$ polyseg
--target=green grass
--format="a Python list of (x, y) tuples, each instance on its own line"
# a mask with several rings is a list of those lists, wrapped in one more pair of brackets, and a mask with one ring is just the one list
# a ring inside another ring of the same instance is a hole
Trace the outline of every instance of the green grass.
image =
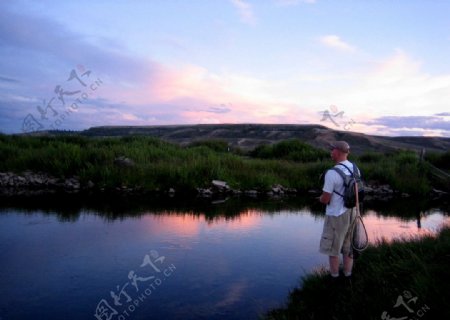
[(450, 151), (448, 151), (444, 153), (436, 153), (434, 152), (426, 153), (425, 158), (428, 161), (433, 165), (443, 170), (450, 172)]
[[(266, 189), (277, 182), (289, 187), (311, 188), (316, 186), (318, 175), (329, 165), (319, 162), (302, 164), (291, 161), (252, 159), (228, 151), (226, 143), (218, 141), (197, 142), (185, 148), (163, 141), (147, 137), (101, 138), (86, 138), (77, 136), (53, 137), (34, 137), (0, 136), (0, 171), (11, 171), (20, 173), (26, 170), (47, 172), (58, 177), (78, 176), (84, 184), (89, 180), (104, 188), (113, 188), (118, 186), (139, 187), (148, 190), (166, 189), (171, 187), (187, 190), (209, 186), (213, 179), (226, 180), (232, 187), (248, 189), (253, 188)], [(133, 160), (136, 165), (131, 168), (121, 168), (114, 164), (114, 159), (120, 156), (124, 156)]]
[(431, 189), (428, 169), (424, 164), (420, 162), (418, 156), (413, 151), (400, 151), (392, 154), (369, 153), (361, 155), (355, 159), (363, 173), (365, 181), (376, 181), (380, 183), (390, 185), (393, 189), (412, 194), (427, 194)]
[[(450, 297), (450, 272), (448, 268), (450, 264), (450, 227), (445, 227), (436, 237), (428, 236), (411, 240), (398, 240), (391, 243), (381, 242), (375, 246), (370, 246), (355, 262), (352, 285), (344, 284), (331, 285), (328, 276), (324, 270), (320, 270), (304, 278), (301, 287), (291, 292), (286, 307), (270, 311), (265, 319), (381, 319), (381, 315), (385, 311), (393, 317), (407, 316), (426, 319), (449, 319), (450, 313), (447, 304)], [(405, 291), (409, 291), (413, 296), (418, 298), (416, 303), (410, 302), (409, 306), (416, 312), (422, 307), (426, 305), (426, 311), (421, 318), (416, 313), (411, 314), (403, 307), (393, 308), (399, 296), (403, 295)]]
[(320, 161), (324, 160), (329, 159), (329, 152), (324, 150), (315, 148), (297, 139), (290, 139), (275, 144), (269, 145), (262, 145), (255, 148), (251, 153), (253, 157), (265, 159), (279, 159), (296, 161), (303, 162)]
[[(318, 176), (332, 165), (328, 152), (305, 144), (297, 140), (288, 140), (269, 146), (261, 146), (245, 157), (239, 149), (230, 149), (225, 141), (218, 140), (194, 142), (186, 148), (150, 137), (140, 136), (132, 136), (120, 138), (90, 138), (79, 136), (40, 137), (0, 135), (0, 172), (11, 171), (18, 173), (28, 170), (48, 173), (58, 177), (78, 176), (83, 184), (91, 181), (101, 188), (112, 188), (123, 186), (143, 189), (148, 191), (165, 190), (171, 187), (186, 190), (193, 190), (197, 187), (207, 187), (213, 179), (226, 180), (231, 187), (239, 189), (259, 189), (266, 190), (275, 184), (302, 190), (322, 187)], [(389, 184), (395, 189), (413, 194), (425, 194), (431, 189), (426, 170), (422, 166), (413, 152), (399, 152), (391, 155), (377, 154), (367, 154), (353, 159), (359, 164), (366, 181), (371, 180)], [(124, 156), (133, 160), (136, 165), (131, 168), (121, 168), (114, 164), (114, 159), (120, 156)], [(438, 155), (433, 155), (435, 163), (441, 161)]]

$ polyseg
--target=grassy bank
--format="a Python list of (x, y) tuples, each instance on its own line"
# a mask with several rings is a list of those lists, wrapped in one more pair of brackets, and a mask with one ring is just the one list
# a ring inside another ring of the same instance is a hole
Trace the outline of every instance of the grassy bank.
[[(97, 186), (104, 188), (113, 188), (118, 186), (139, 187), (149, 191), (173, 188), (187, 190), (209, 186), (212, 179), (226, 180), (233, 189), (266, 189), (275, 184), (280, 184), (286, 187), (304, 190), (320, 187), (319, 175), (332, 165), (327, 151), (314, 148), (297, 140), (285, 141), (275, 145), (258, 148), (250, 154), (246, 155), (240, 150), (230, 150), (225, 141), (211, 141), (197, 142), (187, 147), (183, 147), (149, 137), (97, 138), (89, 138), (78, 136), (44, 137), (10, 136), (0, 135), (0, 172), (10, 171), (20, 173), (26, 170), (46, 172), (58, 177), (78, 176), (83, 184), (91, 181)], [(393, 154), (368, 154), (352, 159), (358, 162), (366, 179), (389, 184), (395, 189), (414, 194), (425, 194), (430, 188), (426, 170), (422, 169), (415, 153), (401, 152)], [(131, 167), (122, 167), (117, 165), (114, 160), (121, 156), (131, 159), (135, 165)], [(435, 161), (439, 161), (439, 155), (435, 155)]]
[[(446, 227), (435, 237), (430, 236), (410, 241), (399, 240), (392, 243), (383, 242), (376, 246), (370, 246), (356, 262), (351, 286), (344, 283), (332, 285), (325, 271), (320, 271), (305, 277), (301, 288), (291, 291), (287, 307), (271, 311), (266, 319), (389, 319), (388, 314), (391, 318), (404, 319), (449, 319), (450, 313), (447, 304), (450, 297), (450, 272), (448, 268), (450, 264), (450, 228)], [(399, 300), (399, 295), (413, 312), (401, 305), (394, 307)], [(381, 316), (386, 312), (384, 318)], [(415, 301), (410, 300), (416, 297)]]

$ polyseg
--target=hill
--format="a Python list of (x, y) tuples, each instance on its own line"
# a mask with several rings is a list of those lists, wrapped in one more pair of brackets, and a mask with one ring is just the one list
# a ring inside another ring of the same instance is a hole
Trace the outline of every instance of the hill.
[(246, 150), (250, 150), (261, 144), (269, 144), (288, 139), (299, 139), (316, 147), (327, 148), (329, 142), (336, 140), (346, 140), (351, 146), (352, 152), (358, 154), (369, 151), (387, 152), (402, 149), (406, 149), (419, 151), (424, 147), (427, 151), (444, 152), (450, 149), (450, 138), (436, 137), (396, 137), (376, 136), (347, 131), (338, 131), (319, 125), (264, 124), (200, 124), (198, 125), (177, 125), (155, 126), (109, 126), (93, 127), (78, 133), (84, 136), (116, 136), (143, 135), (156, 137), (168, 141), (184, 145), (197, 141), (215, 139), (227, 141), (232, 146)]

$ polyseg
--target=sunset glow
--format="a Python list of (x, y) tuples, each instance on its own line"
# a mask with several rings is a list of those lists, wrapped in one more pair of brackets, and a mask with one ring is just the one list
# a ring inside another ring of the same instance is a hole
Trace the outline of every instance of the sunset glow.
[[(322, 120), (322, 112), (333, 106), (343, 113), (342, 122), (354, 121), (354, 125), (345, 129), (371, 134), (389, 135), (450, 136), (450, 117), (448, 102), (450, 98), (450, 65), (448, 55), (450, 51), (450, 21), (446, 14), (450, 9), (450, 3), (415, 1), (394, 5), (378, 1), (285, 1), (280, 0), (252, 1), (248, 0), (115, 2), (87, 1), (67, 2), (17, 0), (0, 2), (0, 131), (6, 133), (24, 132), (24, 119), (29, 115), (38, 129), (78, 130), (100, 125), (152, 125), (208, 123), (262, 123), (321, 124), (337, 130), (343, 128)], [(61, 98), (71, 101), (88, 87), (76, 86), (69, 76), (72, 70), (77, 72), (88, 83), (100, 78), (102, 83), (69, 117), (59, 118), (68, 107)], [(47, 107), (50, 102), (54, 112)]]

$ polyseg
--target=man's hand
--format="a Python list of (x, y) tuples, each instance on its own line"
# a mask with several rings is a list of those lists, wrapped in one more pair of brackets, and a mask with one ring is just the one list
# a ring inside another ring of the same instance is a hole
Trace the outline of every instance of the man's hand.
[(331, 199), (332, 194), (331, 193), (323, 192), (321, 196), (319, 197), (319, 201), (324, 204), (328, 205)]

